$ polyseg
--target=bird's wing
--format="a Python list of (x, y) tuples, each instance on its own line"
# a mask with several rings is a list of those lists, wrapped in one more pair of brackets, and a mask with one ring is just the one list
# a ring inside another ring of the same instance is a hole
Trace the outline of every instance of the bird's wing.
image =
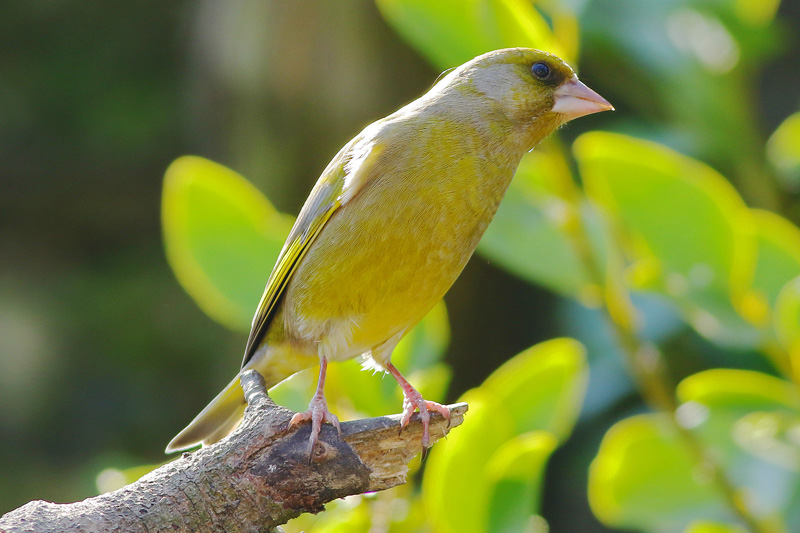
[(381, 151), (380, 145), (359, 136), (343, 148), (331, 162), (325, 170), (306, 201), (281, 251), (269, 278), (252, 323), (251, 330), (246, 346), (242, 367), (246, 365), (257, 350), (269, 326), (281, 296), (300, 262), (331, 216), (342, 206), (350, 201), (376, 173), (372, 171)]

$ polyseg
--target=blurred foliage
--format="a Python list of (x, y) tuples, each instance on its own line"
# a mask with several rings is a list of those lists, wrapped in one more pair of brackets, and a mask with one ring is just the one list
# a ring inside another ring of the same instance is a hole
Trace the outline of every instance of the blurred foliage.
[[(0, 23), (4, 57), (0, 59), (0, 134), (7, 194), (0, 196), (0, 453), (0, 513), (35, 498), (69, 501), (130, 481), (162, 459), (161, 447), (234, 373), (251, 315), (293, 217), (316, 176), (334, 152), (362, 127), (426, 90), (438, 72), (496, 47), (533, 45), (562, 55), (619, 110), (578, 120), (526, 156), (474, 259), (452, 291), (398, 347), (392, 358), (429, 399), (469, 401), (466, 423), (434, 447), (426, 467), (411, 465), (419, 483), (335, 502), (319, 516), (304, 516), (287, 526), (287, 531), (636, 531), (703, 533), (800, 531), (800, 128), (800, 98), (785, 88), (800, 85), (800, 11), (794, 3), (774, 0), (525, 0), (304, 2), (255, 1), (155, 4), (35, 4), (14, 0)], [(329, 368), (331, 408), (344, 419), (397, 412), (402, 398), (398, 386), (349, 362)], [(313, 390), (315, 371), (295, 375), (271, 391), (279, 403), (302, 410)], [(212, 326), (177, 289), (168, 267), (200, 309), (224, 327)], [(226, 165), (189, 155), (171, 163), (160, 191), (159, 174), (178, 153), (202, 153)]]

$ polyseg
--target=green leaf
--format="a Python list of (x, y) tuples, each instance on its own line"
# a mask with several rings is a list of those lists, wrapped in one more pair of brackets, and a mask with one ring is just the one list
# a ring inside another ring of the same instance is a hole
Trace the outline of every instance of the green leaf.
[(590, 466), (588, 491), (591, 508), (600, 521), (611, 527), (637, 529), (645, 531), (679, 531), (694, 520), (710, 517), (726, 517), (726, 510), (723, 500), (712, 484), (712, 475), (696, 468), (687, 448), (673, 429), (665, 415), (637, 415), (617, 423), (606, 433), (596, 457)]
[[(534, 346), (505, 363), (480, 386), (467, 392), (460, 400), (469, 403), (468, 421), (432, 449), (423, 480), (423, 489), (428, 512), (437, 531), (448, 532), (468, 532), (501, 531), (500, 526), (493, 520), (528, 521), (538, 508), (538, 501), (531, 500), (513, 516), (501, 517), (503, 502), (497, 499), (514, 487), (521, 491), (518, 498), (538, 497), (544, 462), (554, 446), (568, 435), (577, 417), (585, 390), (587, 375), (584, 347), (572, 339), (557, 339)], [(513, 464), (525, 471), (512, 476)]]
[(684, 533), (747, 533), (746, 529), (740, 526), (707, 521), (699, 520), (691, 523), (684, 531)]
[(487, 466), (487, 474), (493, 486), (489, 507), (489, 521), (492, 531), (513, 533), (526, 531), (531, 521), (531, 517), (539, 512), (541, 495), (541, 488), (547, 461), (559, 443), (551, 433), (543, 431), (535, 431), (518, 436), (507, 441), (497, 450)]
[(800, 487), (800, 444), (794, 435), (800, 428), (800, 388), (791, 382), (755, 371), (726, 369), (712, 369), (689, 376), (680, 383), (677, 389), (677, 395), (682, 404), (677, 412), (678, 421), (698, 436), (709, 454), (721, 464), (734, 485), (741, 488), (745, 503), (753, 514), (762, 519), (779, 516), (793, 507), (792, 497)]
[(749, 321), (764, 327), (770, 324), (772, 315), (779, 293), (783, 286), (800, 273), (800, 229), (787, 220), (771, 212), (760, 210), (751, 210), (758, 245), (758, 256), (752, 286), (743, 299), (740, 308)]
[(789, 190), (794, 191), (800, 190), (800, 113), (795, 113), (786, 119), (771, 136), (767, 145), (767, 154), (770, 161), (777, 170), (784, 186)]
[[(695, 433), (702, 443), (705, 452), (722, 467), (750, 512), (759, 520), (770, 525), (783, 522), (782, 514), (793, 509), (799, 484), (800, 452), (795, 434), (800, 425), (800, 390), (792, 383), (753, 371), (714, 369), (690, 376), (678, 386), (678, 396), (683, 403), (676, 413), (678, 422)], [(607, 433), (590, 470), (589, 495), (592, 509), (601, 521), (610, 526), (655, 531), (676, 531), (699, 526), (696, 521), (737, 521), (709, 472), (690, 453), (689, 448), (665, 415), (640, 415), (615, 424)]]
[(677, 396), (681, 402), (697, 402), (710, 407), (744, 408), (748, 411), (780, 409), (786, 408), (800, 411), (800, 391), (796, 385), (785, 380), (754, 371), (730, 369), (712, 369), (691, 375), (683, 380), (676, 389)]
[(701, 334), (721, 344), (755, 345), (759, 339), (759, 333), (741, 317), (734, 304), (739, 303), (750, 283), (755, 263), (755, 243), (752, 217), (740, 197), (725, 179), (708, 166), (657, 144), (618, 134), (592, 132), (577, 138), (574, 148), (588, 194), (611, 213), (623, 228), (625, 241), (630, 252), (654, 274), (648, 285), (639, 286), (664, 293), (679, 304), (686, 320)]
[(485, 468), (494, 454), (506, 441), (514, 436), (514, 423), (509, 414), (491, 393), (479, 387), (467, 392), (461, 399), (469, 404), (467, 420), (444, 441), (440, 441), (433, 447), (425, 470), (422, 487), (427, 511), (435, 531), (445, 533), (481, 533), (486, 531), (489, 517), (489, 499), (493, 491)]
[(516, 434), (539, 430), (549, 431), (561, 442), (568, 437), (580, 412), (588, 380), (585, 350), (581, 344), (571, 339), (563, 338), (544, 342), (526, 350), (505, 363), (488, 377), (480, 388), (490, 394), (502, 404), (513, 420)]
[(261, 193), (243, 178), (231, 170), (200, 157), (186, 156), (175, 160), (166, 171), (162, 201), (162, 221), (167, 258), (180, 283), (209, 316), (231, 328), (247, 331), (267, 279), (292, 224), (292, 219), (277, 212)]
[(442, 0), (434, 2), (423, 0), (377, 0), (377, 4), (384, 17), (401, 35), (424, 54), (439, 68), (443, 69), (457, 66), (481, 54), (497, 49), (517, 46), (538, 48), (552, 52), (567, 60), (566, 51), (557, 41), (542, 15), (526, 0)]
[(781, 290), (776, 301), (774, 320), (774, 328), (779, 341), (785, 350), (789, 352), (795, 368), (800, 368), (800, 332), (800, 275), (786, 284)]

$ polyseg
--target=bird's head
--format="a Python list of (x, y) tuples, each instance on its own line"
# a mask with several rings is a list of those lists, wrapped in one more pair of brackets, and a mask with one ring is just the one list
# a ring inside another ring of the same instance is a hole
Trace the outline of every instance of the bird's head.
[(516, 130), (527, 132), (533, 145), (570, 120), (593, 113), (615, 109), (608, 101), (582, 83), (568, 64), (555, 55), (538, 50), (525, 48), (511, 48), (493, 51), (475, 58), (456, 69), (440, 82), (441, 88), (458, 91), (470, 96), (475, 96), (508, 119)]

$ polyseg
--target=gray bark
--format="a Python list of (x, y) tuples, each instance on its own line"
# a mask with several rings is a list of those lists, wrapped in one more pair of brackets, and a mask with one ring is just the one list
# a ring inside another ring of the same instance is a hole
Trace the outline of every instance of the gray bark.
[[(273, 403), (266, 393), (261, 376), (251, 370), (241, 377), (248, 404), (242, 424), (228, 437), (214, 445), (189, 453), (116, 491), (68, 504), (33, 501), (0, 517), (0, 532), (51, 531), (143, 531), (269, 531), (303, 513), (323, 511), (325, 503), (349, 495), (386, 489), (405, 482), (409, 461), (421, 451), (421, 424), (416, 414), (407, 428), (399, 432), (399, 415), (360, 420), (342, 423), (342, 440), (333, 426), (324, 424), (313, 459), (309, 458), (307, 450), (310, 425), (304, 424), (295, 431), (287, 431), (288, 422), (293, 413)], [(462, 403), (449, 406), (451, 413), (450, 424), (436, 413), (431, 418), (430, 433), (432, 443), (462, 422), (468, 405)]]

